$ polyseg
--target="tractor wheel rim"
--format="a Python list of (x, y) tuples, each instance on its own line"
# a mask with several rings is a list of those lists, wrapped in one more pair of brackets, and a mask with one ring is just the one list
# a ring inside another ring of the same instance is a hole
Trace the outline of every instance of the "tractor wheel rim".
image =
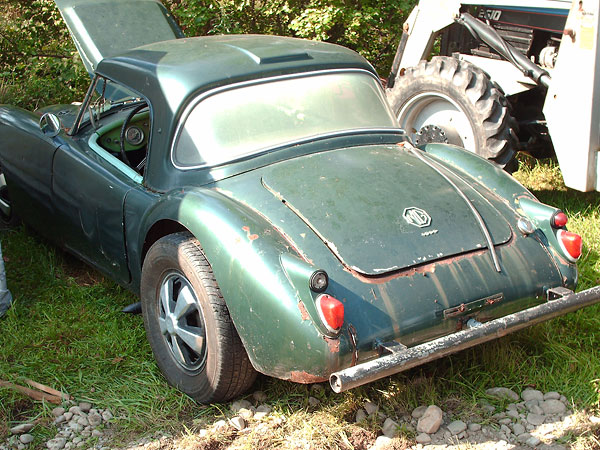
[(427, 92), (417, 95), (404, 104), (398, 114), (398, 122), (415, 144), (427, 143), (419, 141), (420, 134), (429, 127), (434, 126), (442, 130), (445, 135), (445, 142), (462, 147), (472, 152), (476, 153), (476, 140), (474, 130), (468, 116), (458, 103), (444, 94)]

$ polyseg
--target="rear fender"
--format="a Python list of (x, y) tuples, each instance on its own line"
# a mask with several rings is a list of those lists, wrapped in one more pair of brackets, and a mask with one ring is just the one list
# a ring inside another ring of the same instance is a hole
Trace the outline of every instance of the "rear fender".
[(418, 147), (437, 160), (444, 163), (489, 189), (497, 195), (507, 201), (513, 209), (516, 207), (520, 198), (528, 198), (534, 201), (537, 201), (533, 195), (528, 190), (509, 174), (492, 163), (481, 157), (460, 147), (448, 144), (428, 144)]
[(445, 144), (428, 144), (420, 148), (437, 160), (444, 163), (475, 181), (483, 185), (500, 197), (521, 216), (529, 218), (537, 229), (536, 235), (551, 255), (563, 277), (563, 284), (573, 289), (577, 282), (577, 273), (576, 266), (567, 260), (560, 249), (555, 230), (550, 226), (550, 218), (557, 209), (541, 203), (529, 191), (510, 175), (485, 159), (477, 155), (456, 146)]
[[(142, 228), (147, 232), (156, 221), (167, 219), (178, 222), (198, 239), (211, 266), (237, 330), (253, 365), (257, 370), (270, 376), (302, 382), (323, 381), (338, 365), (339, 344), (332, 346), (329, 341), (315, 325), (313, 310), (314, 305), (306, 277), (317, 269), (299, 255), (272, 225), (258, 213), (224, 195), (210, 189), (198, 189), (191, 191), (181, 191), (164, 196), (144, 218)], [(143, 233), (138, 244), (141, 248), (145, 234)]]

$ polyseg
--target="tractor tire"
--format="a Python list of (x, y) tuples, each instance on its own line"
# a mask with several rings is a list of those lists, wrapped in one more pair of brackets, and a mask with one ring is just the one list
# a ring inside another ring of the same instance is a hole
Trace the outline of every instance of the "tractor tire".
[(517, 123), (510, 113), (510, 106), (500, 87), (490, 79), (489, 75), (475, 65), (452, 57), (438, 56), (429, 61), (421, 61), (417, 66), (401, 70), (396, 79), (393, 88), (387, 90), (387, 97), (400, 125), (416, 145), (437, 142), (457, 145), (493, 162), (503, 169), (510, 170), (516, 153), (517, 143), (516, 131)]

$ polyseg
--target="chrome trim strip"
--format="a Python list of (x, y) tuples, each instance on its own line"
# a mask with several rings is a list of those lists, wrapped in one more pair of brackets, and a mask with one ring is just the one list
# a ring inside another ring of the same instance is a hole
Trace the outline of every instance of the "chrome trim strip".
[(408, 142), (404, 142), (403, 147), (407, 149), (425, 164), (435, 171), (446, 180), (461, 197), (468, 206), (476, 219), (481, 230), (484, 236), (493, 261), (494, 266), (497, 272), (501, 273), (501, 268), (499, 262), (491, 236), (487, 227), (480, 214), (473, 204), (466, 196), (462, 190), (445, 174), (442, 171), (438, 164), (423, 157), (417, 149)]

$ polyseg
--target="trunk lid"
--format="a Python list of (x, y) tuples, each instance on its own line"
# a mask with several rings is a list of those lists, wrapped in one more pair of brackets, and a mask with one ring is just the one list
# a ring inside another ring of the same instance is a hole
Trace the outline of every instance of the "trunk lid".
[[(395, 146), (374, 146), (350, 148), (309, 155), (275, 164), (265, 169), (262, 180), (263, 185), (290, 208), (317, 234), (344, 265), (364, 275), (379, 275), (486, 247), (486, 240), (469, 206), (446, 180), (420, 160)], [(457, 177), (449, 176), (467, 196), (484, 220), (495, 246), (508, 242), (513, 234), (509, 224), (490, 202)]]
[(159, 1), (155, 0), (54, 0), (71, 34), (78, 51), (88, 72), (92, 75), (97, 65), (102, 59), (113, 56), (143, 45), (161, 41), (184, 37), (183, 33), (171, 15)]

